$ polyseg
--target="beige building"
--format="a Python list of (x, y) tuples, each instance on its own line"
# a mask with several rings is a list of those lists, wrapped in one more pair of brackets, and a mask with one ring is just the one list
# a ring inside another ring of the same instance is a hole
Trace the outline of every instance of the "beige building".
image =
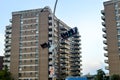
[(105, 52), (106, 51), (104, 55), (107, 57), (105, 61), (105, 63), (109, 64), (105, 67), (108, 71), (109, 70), (110, 75), (117, 74), (119, 74), (120, 76), (120, 0), (111, 0), (109, 1), (104, 2), (104, 10), (101, 11), (102, 15), (102, 21), (103, 19), (102, 25), (104, 26), (103, 31), (104, 32), (103, 37), (106, 39), (102, 42), (106, 45), (104, 48)]
[[(10, 19), (11, 25), (6, 26), (5, 45), (5, 52), (4, 65), (7, 65), (10, 70), (10, 71), (15, 79), (16, 80), (56, 80), (54, 79), (60, 80), (64, 79), (68, 76), (80, 76), (81, 74), (81, 65), (80, 38), (79, 32), (75, 35), (74, 36), (69, 38), (70, 39), (61, 40), (61, 38), (60, 34), (70, 29), (71, 27), (68, 26), (63, 22), (53, 15), (51, 10), (49, 7), (45, 7), (45, 8), (36, 9), (20, 11), (12, 13), (12, 19)], [(40, 45), (46, 42), (50, 42), (51, 43), (51, 47), (49, 48), (42, 48)]]

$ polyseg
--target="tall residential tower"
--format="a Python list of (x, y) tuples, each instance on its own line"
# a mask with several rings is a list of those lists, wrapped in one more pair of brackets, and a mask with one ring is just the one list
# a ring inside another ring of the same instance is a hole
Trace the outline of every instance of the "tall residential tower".
[(103, 19), (102, 25), (104, 26), (103, 31), (104, 32), (103, 37), (106, 39), (102, 42), (106, 45), (104, 48), (105, 52), (106, 51), (104, 55), (108, 58), (105, 60), (105, 63), (109, 64), (105, 67), (108, 71), (109, 70), (110, 75), (117, 74), (119, 74), (120, 76), (120, 0), (111, 0), (109, 1), (104, 2), (104, 10), (101, 11), (102, 15), (102, 21)]
[[(68, 76), (80, 76), (81, 74), (81, 65), (80, 38), (79, 32), (75, 35), (74, 36), (67, 39), (61, 39), (61, 33), (63, 33), (72, 28), (68, 26), (63, 22), (53, 15), (53, 14), (50, 8), (49, 7), (45, 7), (45, 8), (36, 9), (28, 10), (13, 12), (12, 14), (11, 25), (7, 26), (6, 25), (5, 46), (5, 52), (4, 65), (7, 65), (9, 68), (12, 75), (15, 79), (16, 80), (51, 80), (56, 79), (60, 80), (64, 79)], [(51, 46), (51, 47), (46, 48), (42, 48), (41, 45), (41, 44), (49, 42)]]

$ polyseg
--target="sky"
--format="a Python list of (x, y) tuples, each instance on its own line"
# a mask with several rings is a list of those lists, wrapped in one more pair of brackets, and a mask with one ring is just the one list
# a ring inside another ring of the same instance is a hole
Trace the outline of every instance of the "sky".
[[(104, 33), (102, 31), (103, 26), (101, 24), (102, 20), (101, 19), (102, 13), (101, 15), (101, 10), (103, 10), (103, 2), (108, 0), (58, 0), (56, 11), (55, 15), (60, 19), (65, 22), (68, 26), (73, 27), (78, 27), (81, 37), (81, 46), (82, 64), (82, 73), (84, 74), (88, 74), (88, 73), (92, 74), (96, 74), (96, 71), (99, 69), (103, 69), (107, 74), (108, 70), (107, 72), (104, 68), (106, 65), (104, 62), (105, 59), (108, 59), (104, 57), (104, 52), (103, 47), (105, 46), (103, 43), (104, 38), (102, 36)], [(0, 3), (0, 40), (0, 56), (3, 56), (4, 54), (4, 43), (5, 36), (4, 38), (5, 32), (5, 26), (10, 24), (9, 19), (13, 18), (11, 13), (15, 11), (27, 10), (31, 9), (44, 8), (45, 6), (49, 6), (52, 10), (53, 11), (55, 0), (1, 0)]]

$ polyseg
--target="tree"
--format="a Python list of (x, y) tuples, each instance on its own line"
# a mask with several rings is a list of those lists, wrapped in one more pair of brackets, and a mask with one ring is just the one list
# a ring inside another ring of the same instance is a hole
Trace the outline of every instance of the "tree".
[(8, 70), (8, 67), (6, 65), (3, 71), (2, 69), (0, 72), (0, 80), (13, 80), (11, 76), (11, 74)]
[(115, 74), (111, 76), (111, 80), (120, 80), (120, 76), (116, 74)]
[(103, 70), (102, 69), (98, 69), (100, 70), (97, 70), (97, 74), (95, 78), (95, 80), (104, 80), (105, 76), (105, 74)]

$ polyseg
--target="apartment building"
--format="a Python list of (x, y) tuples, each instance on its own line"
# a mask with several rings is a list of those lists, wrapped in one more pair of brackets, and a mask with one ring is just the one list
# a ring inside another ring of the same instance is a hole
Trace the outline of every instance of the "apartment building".
[[(4, 65), (7, 65), (9, 68), (12, 75), (15, 79), (16, 80), (60, 80), (64, 79), (68, 76), (80, 76), (81, 74), (81, 65), (80, 38), (79, 32), (75, 35), (74, 36), (67, 39), (61, 39), (61, 33), (62, 33), (70, 29), (72, 27), (70, 27), (53, 15), (53, 14), (50, 8), (48, 7), (44, 7), (44, 8), (28, 10), (12, 12), (12, 19), (10, 19), (11, 25), (7, 26), (6, 25), (5, 46), (5, 52)], [(51, 47), (46, 48), (42, 48), (40, 44), (47, 43), (49, 42), (51, 46)]]
[(109, 74), (111, 75), (115, 74), (119, 74), (120, 76), (120, 0), (110, 0), (105, 2), (104, 3), (104, 10), (101, 11), (102, 15), (102, 17), (101, 17), (103, 21), (102, 24), (105, 27), (102, 29), (104, 33), (103, 35), (104, 39), (103, 43), (107, 46), (104, 47), (105, 52), (104, 54), (106, 58), (105, 63), (107, 63), (107, 66), (105, 67), (108, 71), (109, 69)]
[(4, 57), (4, 61), (3, 65), (5, 65), (9, 68), (7, 69), (10, 69), (10, 60), (11, 46), (11, 38), (12, 26), (11, 25), (7, 25), (6, 27), (5, 34), (5, 47), (4, 52), (5, 50)]

